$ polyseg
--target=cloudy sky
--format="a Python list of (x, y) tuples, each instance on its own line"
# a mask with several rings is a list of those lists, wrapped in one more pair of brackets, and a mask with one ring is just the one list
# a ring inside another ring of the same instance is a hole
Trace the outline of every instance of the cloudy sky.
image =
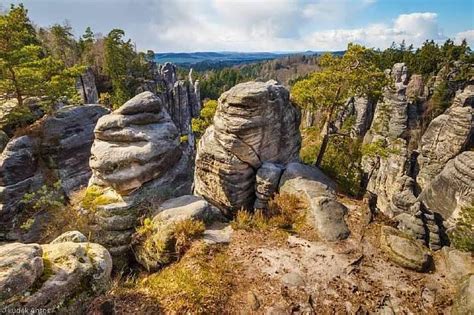
[[(386, 48), (393, 41), (399, 42), (404, 39), (418, 47), (426, 38), (442, 41), (449, 37), (458, 40), (465, 38), (474, 47), (474, 0), (469, 0), (23, 0), (33, 21), (41, 27), (68, 20), (79, 36), (88, 25), (96, 32), (105, 34), (113, 28), (121, 28), (135, 42), (139, 50), (151, 49), (158, 52), (207, 51), (292, 51), (315, 50), (343, 50), (349, 42), (361, 43), (369, 47)], [(11, 2), (19, 3), (15, 0), (0, 0), (0, 7), (6, 10)]]

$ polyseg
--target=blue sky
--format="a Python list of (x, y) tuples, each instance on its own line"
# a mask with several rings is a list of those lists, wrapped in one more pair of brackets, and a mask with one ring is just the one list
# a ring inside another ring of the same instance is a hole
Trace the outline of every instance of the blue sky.
[[(79, 36), (88, 25), (96, 32), (105, 34), (113, 28), (122, 28), (141, 50), (152, 49), (158, 52), (183, 51), (291, 51), (314, 50), (340, 50), (345, 48), (348, 42), (357, 42), (370, 47), (385, 48), (393, 41), (405, 40), (418, 46), (427, 38), (442, 42), (448, 37), (458, 40), (465, 38), (474, 47), (474, 0), (139, 0), (23, 0), (33, 21), (42, 27), (68, 20)], [(6, 10), (11, 2), (20, 3), (16, 0), (0, 0), (1, 7)]]

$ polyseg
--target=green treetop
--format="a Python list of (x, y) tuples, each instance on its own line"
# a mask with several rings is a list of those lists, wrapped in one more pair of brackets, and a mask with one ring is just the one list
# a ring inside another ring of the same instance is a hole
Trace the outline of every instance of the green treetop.
[(34, 28), (27, 15), (27, 11), (22, 5), (16, 6), (12, 5), (8, 13), (0, 16), (0, 95), (8, 97), (12, 96), (17, 99), (19, 106), (23, 106), (25, 97), (41, 97), (43, 105), (51, 105), (62, 97), (72, 98), (77, 94), (74, 87), (74, 80), (83, 69), (79, 67), (65, 68), (63, 61), (46, 55), (37, 38)]
[(372, 99), (376, 99), (381, 95), (383, 86), (386, 84), (385, 74), (376, 66), (376, 57), (373, 51), (359, 45), (349, 44), (348, 48), (343, 57), (336, 57), (330, 54), (323, 55), (320, 60), (321, 71), (313, 73), (306, 79), (300, 81), (295, 84), (292, 90), (292, 98), (294, 102), (303, 108), (312, 111), (318, 111), (324, 114), (324, 126), (321, 132), (322, 141), (316, 162), (316, 166), (320, 166), (330, 138), (333, 124), (338, 112), (343, 111), (347, 103), (347, 98), (355, 96), (363, 96)]

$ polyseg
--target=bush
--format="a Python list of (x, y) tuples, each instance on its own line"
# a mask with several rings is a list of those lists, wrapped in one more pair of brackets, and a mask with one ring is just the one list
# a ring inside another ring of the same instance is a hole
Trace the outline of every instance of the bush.
[(209, 100), (205, 102), (198, 118), (192, 118), (192, 130), (198, 138), (202, 136), (207, 128), (212, 124), (214, 115), (216, 111), (218, 104), (216, 100)]
[(101, 187), (94, 185), (87, 187), (82, 198), (82, 207), (87, 210), (95, 211), (98, 206), (105, 205), (121, 201), (120, 200), (120, 197), (114, 192), (112, 190)]
[(451, 242), (454, 247), (460, 250), (474, 252), (474, 204), (470, 205), (472, 206), (465, 207), (461, 209), (460, 216), (457, 220), (455, 226), (449, 233), (449, 237)]

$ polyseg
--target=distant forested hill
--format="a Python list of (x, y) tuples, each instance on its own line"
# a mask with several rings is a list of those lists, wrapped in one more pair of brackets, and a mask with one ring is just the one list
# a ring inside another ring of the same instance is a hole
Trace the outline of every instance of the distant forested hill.
[[(162, 64), (166, 62), (174, 63), (182, 67), (193, 68), (194, 70), (201, 71), (215, 69), (220, 69), (233, 66), (277, 59), (293, 56), (312, 56), (321, 54), (324, 52), (310, 51), (304, 52), (253, 52), (249, 53), (239, 52), (202, 52), (180, 53), (155, 53), (155, 61)], [(333, 52), (336, 54), (340, 55), (344, 52)]]

